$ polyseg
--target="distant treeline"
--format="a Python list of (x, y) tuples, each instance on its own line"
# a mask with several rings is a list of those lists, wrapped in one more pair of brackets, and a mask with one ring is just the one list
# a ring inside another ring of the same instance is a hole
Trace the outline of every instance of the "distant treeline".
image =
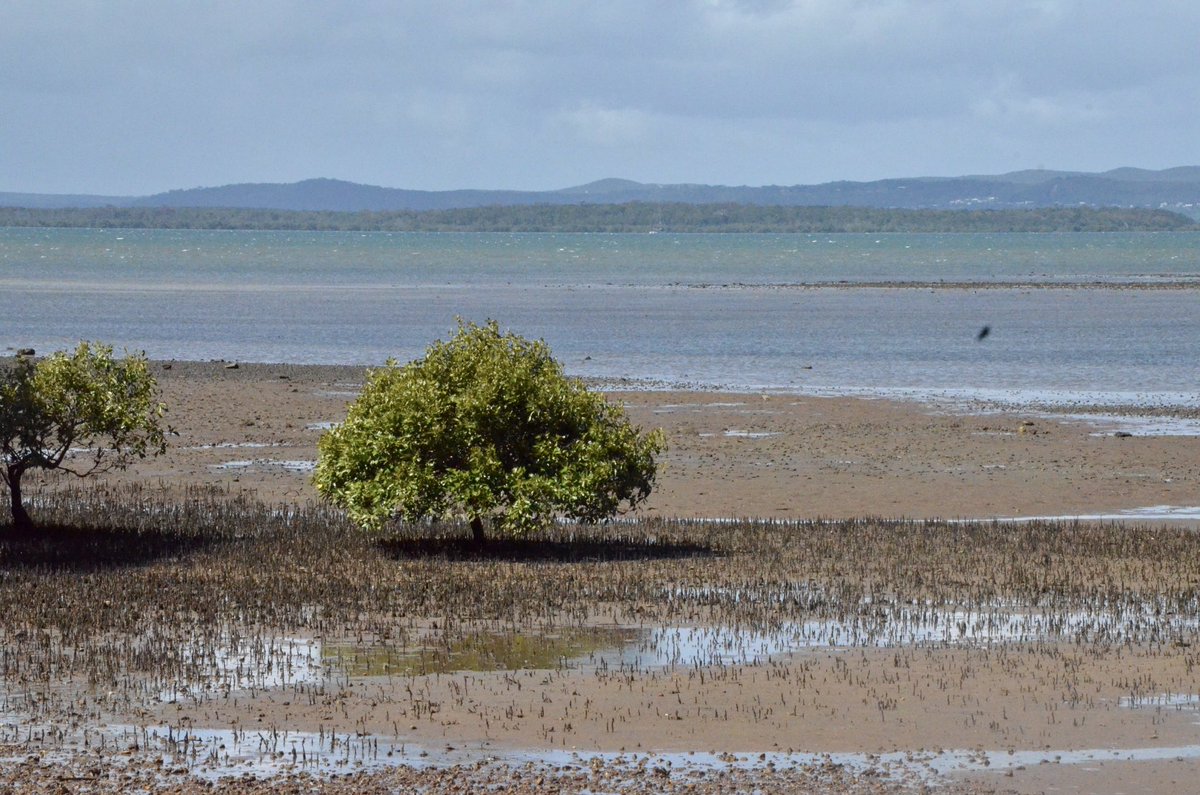
[(0, 225), (13, 227), (356, 231), (490, 232), (729, 233), (1046, 232), (1171, 231), (1200, 229), (1200, 225), (1183, 215), (1157, 209), (1069, 207), (1010, 210), (924, 210), (847, 207), (812, 207), (634, 202), (614, 204), (500, 206), (426, 211), (351, 212), (200, 208), (122, 208), (118, 207), (51, 209), (0, 208)]

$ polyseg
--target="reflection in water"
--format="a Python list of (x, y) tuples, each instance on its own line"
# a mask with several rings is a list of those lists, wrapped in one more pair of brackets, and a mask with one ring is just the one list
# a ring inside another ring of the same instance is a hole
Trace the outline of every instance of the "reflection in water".
[[(159, 664), (116, 679), (119, 685), (96, 695), (103, 703), (131, 704), (213, 699), (247, 691), (265, 691), (356, 677), (411, 677), (443, 673), (533, 670), (647, 670), (751, 665), (811, 649), (946, 647), (978, 647), (1047, 642), (1134, 644), (1149, 642), (1190, 643), (1200, 629), (1198, 613), (1185, 605), (1149, 603), (1117, 610), (1033, 611), (998, 605), (983, 609), (948, 610), (922, 605), (862, 606), (861, 613), (778, 623), (768, 628), (720, 625), (678, 625), (565, 627), (546, 632), (479, 632), (455, 637), (435, 633), (402, 643), (303, 637), (261, 629), (245, 634), (228, 630), (216, 636), (196, 637), (182, 645), (166, 635), (138, 637), (113, 646), (127, 651), (133, 662), (155, 659)], [(74, 683), (67, 678), (36, 683), (0, 677), (0, 709), (34, 720), (70, 706)], [(1139, 696), (1130, 706), (1190, 705), (1194, 695)]]
[(1167, 615), (1146, 604), (1141, 611), (1125, 610), (1122, 615), (1076, 611), (1061, 613), (1020, 612), (998, 608), (991, 610), (944, 610), (915, 606), (866, 613), (862, 615), (781, 623), (770, 630), (719, 625), (635, 627), (620, 626), (564, 628), (550, 633), (480, 633), (441, 641), (431, 638), (418, 645), (397, 646), (385, 643), (324, 643), (319, 656), (327, 671), (355, 677), (386, 676), (415, 676), (469, 671), (474, 672), (558, 669), (613, 669), (694, 668), (748, 665), (809, 649), (884, 648), (962, 646), (978, 647), (1044, 641), (1104, 640), (1116, 643), (1135, 642), (1150, 629), (1160, 638), (1195, 633), (1200, 622), (1192, 615)]
[(395, 646), (345, 643), (325, 644), (322, 651), (323, 664), (337, 668), (351, 676), (409, 676), (460, 671), (485, 671), (586, 667), (587, 663), (598, 659), (597, 654), (623, 648), (642, 637), (641, 630), (619, 627), (583, 627), (565, 629), (552, 633), (486, 633), (471, 635), (439, 645), (430, 645), (417, 648), (399, 648)]
[[(860, 616), (857, 620), (816, 620), (783, 624), (768, 631), (715, 626), (618, 627), (573, 627), (543, 633), (483, 632), (456, 639), (425, 638), (421, 645), (404, 647), (380, 643), (331, 642), (288, 636), (222, 637), (210, 647), (198, 641), (186, 649), (178, 682), (162, 693), (164, 700), (243, 690), (277, 689), (339, 677), (416, 676), (464, 671), (501, 671), (743, 665), (810, 648), (1011, 643), (1099, 634), (1118, 640), (1147, 623), (1195, 628), (1194, 617), (1167, 616), (1146, 606), (1144, 613), (1046, 615), (1005, 610), (945, 611), (913, 606), (903, 611)], [(51, 745), (66, 756), (78, 748), (135, 749), (187, 767), (197, 775), (214, 777), (241, 774), (271, 775), (296, 769), (335, 770), (368, 769), (399, 764), (423, 766), (478, 763), (482, 747), (438, 750), (412, 745), (400, 728), (394, 736), (355, 732), (297, 732), (281, 726), (255, 730), (195, 728), (190, 726), (91, 724), (64, 729), (45, 720), (30, 720), (37, 694), (0, 689), (0, 743), (26, 744), (30, 737), (52, 738)], [(670, 754), (632, 755), (608, 753), (574, 754), (486, 749), (496, 764), (578, 764), (593, 760), (634, 766), (652, 759), (678, 777), (704, 770), (835, 763), (857, 769), (877, 768), (887, 775), (915, 774), (933, 780), (956, 772), (1051, 764), (1089, 764), (1099, 761), (1151, 761), (1176, 758), (1200, 759), (1200, 745), (1163, 748), (1009, 751), (975, 749), (883, 754)], [(1200, 702), (1195, 694), (1167, 692), (1120, 699), (1122, 707), (1194, 709)]]
[(197, 696), (207, 693), (228, 693), (238, 691), (276, 689), (281, 687), (314, 681), (320, 678), (320, 642), (312, 639), (286, 636), (233, 637), (216, 644), (197, 642), (183, 648), (181, 675), (162, 688), (159, 698), (164, 701), (173, 701), (183, 696)]
[[(697, 751), (636, 753), (563, 751), (550, 749), (518, 750), (493, 747), (484, 748), (428, 747), (406, 742), (402, 737), (365, 734), (318, 732), (214, 730), (159, 726), (106, 725), (90, 731), (91, 747), (129, 748), (160, 757), (168, 765), (186, 764), (192, 774), (214, 781), (236, 775), (272, 776), (295, 771), (368, 771), (399, 765), (421, 768), (489, 764), (524, 769), (533, 764), (550, 773), (601, 763), (609, 772), (608, 782), (618, 787), (643, 782), (647, 767), (652, 765), (675, 780), (694, 780), (698, 773), (726, 770), (784, 770), (833, 764), (899, 781), (916, 779), (935, 782), (953, 773), (1021, 769), (1038, 766), (1200, 759), (1200, 745), (1161, 747), (1020, 750), (946, 749), (935, 751), (899, 751), (879, 754), (859, 752), (785, 752), (719, 753)], [(44, 760), (68, 753), (49, 751), (42, 754)]]

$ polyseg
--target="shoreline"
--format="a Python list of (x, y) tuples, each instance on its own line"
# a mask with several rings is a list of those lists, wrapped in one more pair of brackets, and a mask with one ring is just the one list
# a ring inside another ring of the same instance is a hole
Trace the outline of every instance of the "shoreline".
[[(1200, 391), (1166, 390), (1144, 391), (1048, 387), (872, 386), (790, 385), (743, 383), (723, 384), (703, 381), (650, 377), (589, 375), (567, 372), (567, 377), (582, 380), (590, 389), (612, 395), (628, 393), (698, 393), (739, 396), (764, 394), (782, 396), (875, 400), (954, 410), (964, 414), (984, 414), (999, 411), (1053, 415), (1083, 414), (1159, 418), (1200, 419)], [(269, 361), (219, 358), (195, 359), (155, 357), (147, 360), (158, 371), (174, 369), (209, 372), (222, 368), (230, 372), (267, 370), (282, 374), (309, 371), (312, 378), (339, 379), (361, 384), (366, 372), (386, 366), (385, 362), (349, 363)], [(18, 347), (9, 345), (0, 354), (0, 369), (14, 361)], [(36, 359), (46, 352), (40, 347)]]

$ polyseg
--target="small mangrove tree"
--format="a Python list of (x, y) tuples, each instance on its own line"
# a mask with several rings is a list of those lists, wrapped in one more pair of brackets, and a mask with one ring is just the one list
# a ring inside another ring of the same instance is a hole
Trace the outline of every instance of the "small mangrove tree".
[(393, 516), (410, 521), (428, 518), (467, 519), (477, 543), (486, 540), (485, 522), (493, 533), (516, 538), (561, 516), (578, 521), (600, 521), (639, 504), (650, 495), (656, 477), (656, 457), (665, 447), (661, 430), (644, 434), (632, 425), (621, 407), (588, 390), (581, 380), (567, 377), (545, 343), (502, 332), (493, 320), (481, 326), (460, 321), (458, 332), (449, 342), (436, 341), (423, 358), (401, 366), (391, 359), (385, 367), (370, 372), (364, 390), (349, 409), (346, 421), (321, 436), (314, 482), (322, 496), (347, 509), (351, 518), (364, 529), (376, 529)]
[(31, 356), (20, 356), (0, 374), (0, 477), (9, 490), (14, 530), (28, 532), (35, 527), (23, 501), (22, 477), (32, 469), (56, 470), (82, 477), (127, 467), (134, 459), (164, 453), (167, 429), (162, 422), (166, 410), (143, 354), (114, 358), (112, 347), (82, 341), (73, 352), (57, 352), (37, 362)]

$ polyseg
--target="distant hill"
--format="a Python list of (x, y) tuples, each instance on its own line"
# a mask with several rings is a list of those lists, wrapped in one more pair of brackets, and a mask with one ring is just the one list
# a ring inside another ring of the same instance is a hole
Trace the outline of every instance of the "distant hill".
[(247, 183), (217, 187), (180, 190), (131, 199), (126, 206), (147, 207), (206, 207), (348, 212), (450, 209), (496, 205), (505, 206), (544, 203), (548, 194), (540, 192), (470, 190), (438, 191), (422, 191), (379, 187), (332, 179), (311, 179), (289, 184)]
[(913, 178), (858, 182), (841, 181), (814, 185), (748, 187), (693, 184), (650, 184), (612, 178), (554, 191), (503, 191), (479, 190), (422, 191), (372, 186), (331, 179), (312, 179), (288, 184), (250, 183), (180, 190), (140, 197), (0, 193), (0, 206), (56, 209), (68, 207), (230, 208), (328, 212), (383, 212), (443, 210), (505, 206), (647, 203), (710, 204), (799, 207), (813, 206), (900, 209), (1010, 209), (1076, 206), (1167, 209), (1200, 219), (1200, 166), (1187, 166), (1156, 171), (1124, 167), (1101, 173), (1030, 170), (1002, 174), (939, 178)]

